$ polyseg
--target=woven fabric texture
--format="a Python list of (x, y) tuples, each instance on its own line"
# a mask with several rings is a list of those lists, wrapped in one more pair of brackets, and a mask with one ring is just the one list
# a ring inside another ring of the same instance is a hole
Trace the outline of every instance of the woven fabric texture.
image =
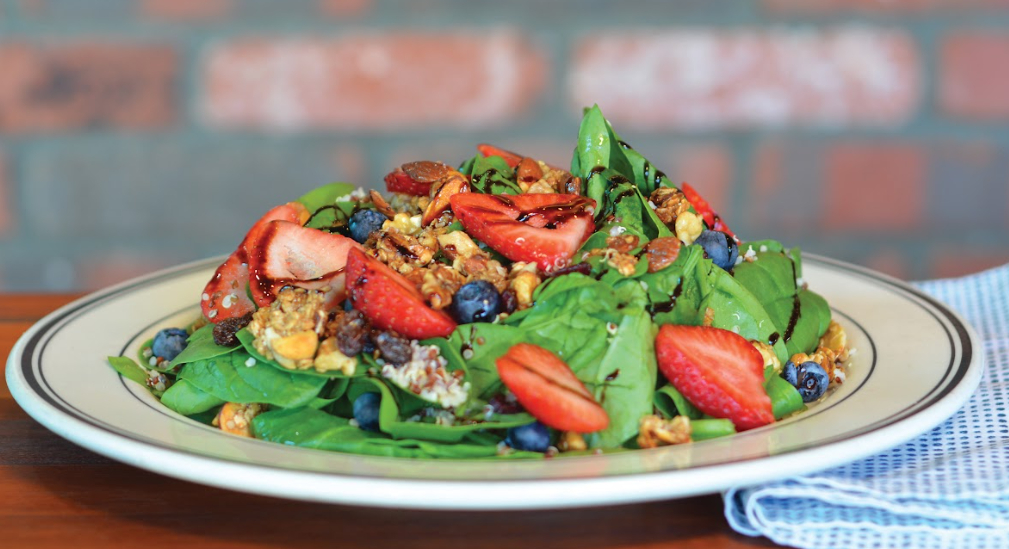
[(977, 330), (985, 357), (985, 371), (980, 385), (966, 405), (947, 421), (922, 436), (889, 451), (850, 464), (805, 477), (790, 479), (750, 488), (729, 490), (725, 495), (725, 513), (730, 524), (736, 531), (753, 536), (763, 535), (780, 544), (806, 548), (838, 547), (987, 548), (1009, 548), (1009, 327), (1009, 265), (963, 278), (916, 283), (921, 290), (950, 305)]

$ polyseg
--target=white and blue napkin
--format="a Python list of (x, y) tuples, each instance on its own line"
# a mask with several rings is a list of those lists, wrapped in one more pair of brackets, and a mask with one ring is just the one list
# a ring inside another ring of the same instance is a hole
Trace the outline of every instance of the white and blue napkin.
[(1009, 265), (963, 278), (916, 283), (923, 291), (950, 305), (972, 324), (980, 338), (986, 366), (979, 388), (960, 411), (932, 431), (889, 451), (850, 464), (811, 475), (743, 489), (732, 489), (725, 494), (725, 516), (737, 532), (753, 536), (765, 536), (779, 544), (808, 548), (837, 547), (851, 548), (880, 547), (1009, 549), (1009, 356)]

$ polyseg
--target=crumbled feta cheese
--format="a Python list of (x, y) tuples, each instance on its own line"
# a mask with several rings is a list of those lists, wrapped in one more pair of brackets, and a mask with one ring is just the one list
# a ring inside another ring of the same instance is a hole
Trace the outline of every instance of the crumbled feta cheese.
[(446, 369), (447, 361), (441, 356), (438, 346), (421, 346), (415, 339), (411, 344), (412, 352), (411, 359), (398, 367), (390, 364), (383, 365), (380, 374), (400, 387), (413, 393), (428, 401), (436, 402), (445, 408), (453, 408), (466, 402), (470, 386), (469, 382), (463, 382), (461, 377), (454, 374)]
[(609, 234), (612, 238), (620, 235), (627, 231), (626, 227), (624, 227), (619, 225), (615, 225), (609, 230)]
[[(742, 257), (742, 259), (748, 262), (752, 262), (757, 261), (758, 257), (756, 252), (754, 251), (752, 246), (749, 246), (746, 252)], [(766, 245), (761, 247), (766, 249)], [(738, 265), (738, 259), (737, 262)]]
[(251, 357), (249, 357), (243, 364), (247, 367), (251, 367), (255, 366), (257, 362), (255, 358)]
[(767, 245), (762, 245), (759, 247), (759, 251), (762, 252), (767, 252), (768, 250), (768, 249)]

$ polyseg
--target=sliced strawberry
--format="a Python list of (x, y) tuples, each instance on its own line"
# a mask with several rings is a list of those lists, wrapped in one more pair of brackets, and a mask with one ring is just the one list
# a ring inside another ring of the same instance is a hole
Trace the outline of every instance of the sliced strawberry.
[(743, 337), (731, 331), (712, 327), (673, 325), (662, 325), (657, 336), (656, 347), (659, 368), (672, 385), (701, 411), (714, 417), (730, 419), (740, 431), (772, 423), (774, 419), (770, 400), (763, 386), (763, 359), (759, 351)]
[(315, 290), (329, 288), (328, 302), (332, 303), (342, 301), (345, 294), (345, 281), (344, 272), (350, 248), (361, 248), (358, 243), (344, 236), (306, 227), (288, 221), (278, 220), (267, 223), (255, 236), (255, 240), (247, 246), (250, 275), (250, 289), (256, 304), (261, 307), (271, 303), (280, 289), (286, 285)]
[(415, 339), (424, 339), (434, 337), (446, 337), (455, 330), (456, 324), (447, 314), (427, 306), (422, 295), (413, 284), (380, 261), (369, 256), (356, 247), (349, 251), (347, 265), (347, 285), (351, 302), (354, 308), (362, 312), (373, 326), (385, 330), (393, 330), (402, 335)]
[(575, 195), (553, 194), (491, 195), (476, 193), (463, 193), (452, 196), (451, 203), (453, 211), (467, 232), (506, 257), (514, 261), (536, 262), (541, 270), (549, 271), (566, 266), (576, 251), (594, 231), (593, 210), (595, 206), (595, 200)]
[(497, 156), (505, 160), (509, 167), (514, 168), (519, 165), (523, 158), (522, 156), (510, 151), (505, 150), (490, 144), (478, 144), (477, 149), (484, 157)]
[(730, 236), (735, 238), (734, 234), (722, 220), (713, 210), (709, 203), (702, 197), (697, 192), (693, 187), (686, 183), (681, 183), (681, 189), (688, 201), (702, 218), (709, 229), (724, 232)]
[(249, 281), (248, 254), (247, 250), (251, 242), (256, 240), (261, 230), (271, 221), (282, 220), (302, 224), (306, 222), (310, 214), (303, 204), (291, 202), (273, 208), (261, 217), (250, 229), (239, 246), (215, 272), (211, 279), (206, 285), (202, 294), (201, 307), (203, 316), (215, 323), (227, 318), (240, 317), (255, 309), (255, 305), (245, 291)]
[(564, 362), (549, 351), (533, 344), (520, 343), (511, 347), (506, 354), (496, 360), (497, 369), (501, 379), (525, 409), (542, 423), (558, 430), (588, 433), (605, 429), (609, 423), (609, 417), (603, 408)]
[(400, 193), (418, 196), (428, 196), (433, 182), (423, 182), (415, 180), (401, 168), (397, 168), (385, 177), (388, 192)]

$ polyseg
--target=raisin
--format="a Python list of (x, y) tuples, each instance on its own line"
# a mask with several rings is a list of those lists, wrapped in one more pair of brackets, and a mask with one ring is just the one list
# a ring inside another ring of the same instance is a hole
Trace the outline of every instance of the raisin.
[(216, 345), (229, 347), (237, 345), (239, 342), (236, 336), (237, 332), (249, 324), (254, 314), (250, 312), (243, 316), (225, 319), (217, 323), (213, 329), (213, 338)]
[(364, 350), (368, 341), (370, 330), (369, 323), (361, 312), (356, 310), (351, 310), (343, 314), (336, 329), (335, 336), (339, 350), (346, 356), (351, 357), (358, 355)]
[(518, 303), (515, 291), (511, 289), (505, 289), (501, 294), (501, 311), (510, 314), (516, 310)]
[(412, 349), (409, 340), (391, 331), (385, 331), (377, 333), (373, 336), (373, 340), (382, 357), (387, 363), (396, 364), (402, 364), (408, 362), (412, 356)]

